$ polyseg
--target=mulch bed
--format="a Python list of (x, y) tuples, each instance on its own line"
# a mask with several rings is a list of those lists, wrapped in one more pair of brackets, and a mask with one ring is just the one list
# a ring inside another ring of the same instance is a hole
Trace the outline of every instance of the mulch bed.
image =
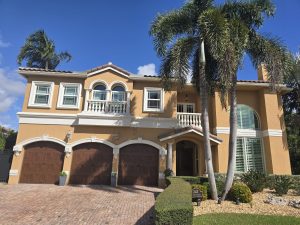
[[(194, 216), (205, 214), (214, 213), (242, 213), (251, 214), (274, 215), (286, 215), (300, 217), (300, 209), (295, 208), (291, 206), (285, 205), (286, 206), (268, 204), (264, 202), (270, 195), (275, 195), (274, 191), (266, 189), (262, 192), (253, 194), (253, 199), (252, 203), (240, 203), (240, 205), (236, 205), (233, 201), (223, 201), (221, 205), (216, 202), (217, 201), (211, 200), (207, 200), (201, 203), (201, 205), (199, 206), (194, 205)], [(295, 195), (295, 194), (291, 189), (287, 195), (280, 196), (286, 200), (300, 200), (300, 196)]]

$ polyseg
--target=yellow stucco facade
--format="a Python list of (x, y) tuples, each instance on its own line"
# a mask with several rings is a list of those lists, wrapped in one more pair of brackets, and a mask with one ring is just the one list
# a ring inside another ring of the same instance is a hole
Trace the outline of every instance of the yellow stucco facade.
[[(9, 180), (10, 185), (18, 183), (22, 174), (23, 158), (27, 151), (23, 149), (30, 143), (48, 141), (58, 143), (66, 147), (62, 170), (71, 173), (73, 157), (73, 146), (84, 143), (97, 142), (111, 146), (113, 153), (112, 172), (118, 173), (120, 152), (124, 146), (135, 144), (150, 145), (158, 150), (158, 185), (163, 185), (164, 178), (163, 173), (167, 167), (167, 162), (170, 158), (172, 162), (170, 166), (177, 174), (179, 160), (185, 158), (177, 152), (181, 142), (193, 143), (193, 166), (190, 166), (196, 175), (203, 175), (206, 171), (200, 122), (200, 98), (192, 85), (187, 85), (183, 88), (174, 86), (170, 91), (162, 91), (161, 97), (162, 105), (161, 109), (156, 111), (150, 111), (145, 108), (149, 100), (146, 92), (147, 88), (159, 90), (161, 84), (158, 78), (131, 75), (125, 71), (113, 65), (109, 64), (90, 72), (86, 72), (77, 74), (58, 72), (33, 71), (29, 70), (20, 70), (19, 73), (27, 79), (27, 83), (22, 112), (19, 113), (19, 130)], [(237, 104), (248, 105), (258, 115), (260, 127), (255, 130), (238, 130), (240, 136), (247, 137), (255, 136), (261, 139), (264, 169), (265, 173), (276, 174), (291, 174), (289, 155), (286, 138), (281, 99), (281, 93), (270, 93), (267, 82), (239, 82), (237, 87)], [(222, 108), (219, 98), (219, 94), (217, 91), (209, 100), (210, 128), (212, 135), (216, 138), (211, 141), (212, 145), (214, 172), (225, 173), (227, 168), (228, 154), (229, 124), (229, 112)], [(126, 93), (126, 100), (122, 113), (97, 112), (100, 106), (89, 106), (94, 102), (89, 102), (93, 97), (93, 88), (100, 83), (106, 86), (107, 96), (111, 96), (114, 85), (121, 85)], [(34, 89), (33, 85), (34, 81), (47, 82), (53, 82), (53, 87), (51, 95), (51, 105), (47, 107), (36, 107), (29, 104), (30, 99)], [(58, 107), (58, 103), (61, 93), (61, 83), (74, 83), (81, 86), (81, 91), (78, 95), (79, 107), (68, 109)], [(178, 112), (178, 104), (182, 104), (184, 109), (192, 106), (185, 106), (193, 103), (192, 112)], [(178, 129), (195, 125), (199, 128), (176, 133)], [(263, 79), (263, 71), (259, 71), (259, 77)], [(168, 157), (171, 150), (172, 157)], [(282, 92), (286, 87), (282, 86)], [(187, 163), (189, 159), (184, 159)]]

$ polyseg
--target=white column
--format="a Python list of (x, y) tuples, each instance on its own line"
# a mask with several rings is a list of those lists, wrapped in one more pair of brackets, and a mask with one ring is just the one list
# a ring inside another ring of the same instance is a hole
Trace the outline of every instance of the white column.
[(173, 155), (172, 150), (173, 144), (171, 141), (169, 144), (168, 142), (167, 155), (167, 169), (171, 169), (172, 171), (173, 166), (173, 162), (172, 153)]
[(84, 107), (84, 111), (88, 111), (88, 103), (90, 91), (90, 89), (86, 89), (85, 96), (85, 102)]
[(111, 102), (111, 90), (106, 90), (106, 98), (105, 109), (105, 113), (108, 113), (109, 109), (109, 102)]
[(127, 99), (126, 110), (126, 114), (130, 114), (130, 97), (131, 95), (129, 91), (127, 91)]

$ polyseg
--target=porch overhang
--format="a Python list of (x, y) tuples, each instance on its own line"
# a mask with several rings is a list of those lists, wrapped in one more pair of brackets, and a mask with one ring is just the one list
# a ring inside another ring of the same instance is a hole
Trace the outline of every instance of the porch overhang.
[[(195, 134), (201, 136), (199, 137), (204, 137), (203, 132), (201, 128), (192, 126), (191, 126), (183, 128), (175, 129), (172, 131), (165, 134), (159, 136), (158, 138), (161, 142), (165, 141), (169, 141), (179, 137), (184, 136), (190, 134)], [(222, 139), (218, 138), (216, 135), (210, 134), (210, 141), (214, 144), (218, 144), (222, 143)]]

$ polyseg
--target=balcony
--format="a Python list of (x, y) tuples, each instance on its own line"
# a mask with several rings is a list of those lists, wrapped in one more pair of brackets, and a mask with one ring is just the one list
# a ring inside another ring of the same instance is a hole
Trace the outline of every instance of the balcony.
[(178, 124), (180, 127), (184, 127), (193, 126), (201, 127), (201, 113), (193, 113), (177, 112), (177, 116)]
[(118, 114), (128, 114), (129, 112), (129, 106), (127, 102), (128, 101), (114, 101), (96, 100), (88, 100), (87, 105), (87, 109), (86, 111), (95, 113), (99, 113)]

